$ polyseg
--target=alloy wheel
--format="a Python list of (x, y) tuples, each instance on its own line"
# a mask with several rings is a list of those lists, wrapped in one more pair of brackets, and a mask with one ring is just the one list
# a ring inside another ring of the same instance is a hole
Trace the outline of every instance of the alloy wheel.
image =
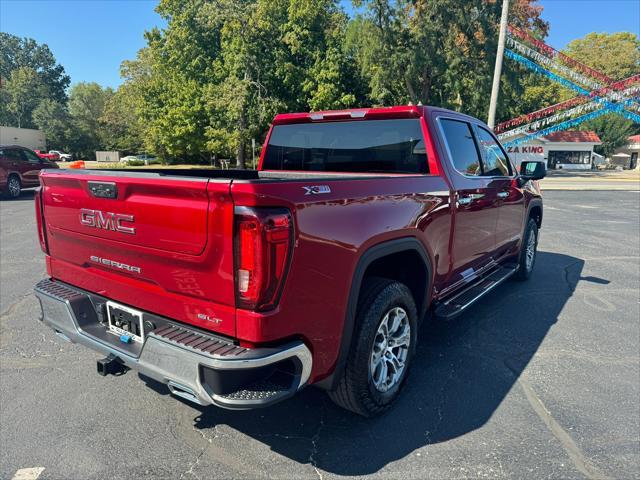
[(536, 235), (534, 231), (531, 231), (528, 240), (526, 247), (525, 258), (525, 263), (527, 271), (531, 271), (535, 259), (536, 249)]
[(18, 197), (20, 195), (20, 191), (21, 189), (19, 180), (14, 176), (13, 176), (9, 179), (8, 184), (8, 190), (11, 197), (14, 198)]
[(404, 372), (411, 339), (411, 333), (409, 319), (406, 311), (400, 307), (394, 307), (385, 314), (376, 333), (370, 359), (370, 372), (373, 383), (377, 390), (384, 393), (388, 391), (400, 382)]

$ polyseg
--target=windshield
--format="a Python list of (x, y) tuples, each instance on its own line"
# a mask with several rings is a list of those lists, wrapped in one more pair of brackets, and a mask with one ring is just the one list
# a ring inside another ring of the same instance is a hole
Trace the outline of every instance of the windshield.
[(355, 121), (277, 125), (273, 128), (263, 163), (263, 170), (325, 171), (332, 172), (428, 173), (428, 162), (419, 119), (394, 119), (390, 120), (359, 120)]

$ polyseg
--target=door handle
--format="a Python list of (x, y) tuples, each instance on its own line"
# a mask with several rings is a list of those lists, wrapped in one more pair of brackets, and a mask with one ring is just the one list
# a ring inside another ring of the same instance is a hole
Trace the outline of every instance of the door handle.
[(498, 198), (504, 199), (509, 197), (509, 192), (505, 191), (501, 191), (503, 192), (498, 192), (497, 195)]
[(484, 194), (470, 194), (463, 196), (459, 196), (457, 200), (457, 205), (460, 206), (465, 206), (470, 204), (474, 201), (483, 197), (484, 197)]

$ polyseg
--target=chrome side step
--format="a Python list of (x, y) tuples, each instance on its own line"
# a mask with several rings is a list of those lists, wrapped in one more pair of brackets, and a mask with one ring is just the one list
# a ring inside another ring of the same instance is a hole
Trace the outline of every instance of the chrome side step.
[(450, 298), (445, 300), (435, 308), (434, 315), (438, 318), (444, 320), (449, 320), (454, 318), (463, 312), (481, 298), (483, 297), (516, 273), (517, 269), (517, 265), (513, 264), (508, 264), (497, 268), (468, 287), (461, 292)]

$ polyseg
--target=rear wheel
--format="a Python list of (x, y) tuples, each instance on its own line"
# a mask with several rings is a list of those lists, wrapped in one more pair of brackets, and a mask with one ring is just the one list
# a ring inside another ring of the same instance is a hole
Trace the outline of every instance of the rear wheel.
[(328, 393), (332, 400), (342, 407), (366, 417), (371, 417), (381, 413), (389, 407), (397, 397), (405, 382), (415, 349), (417, 334), (417, 310), (411, 293), (406, 285), (392, 280), (380, 278), (367, 278), (364, 283), (356, 316), (356, 324), (351, 349), (344, 371), (336, 389)]
[(534, 267), (537, 254), (538, 232), (538, 227), (536, 221), (533, 219), (529, 219), (526, 228), (520, 253), (518, 271), (516, 275), (516, 279), (522, 281), (526, 280), (530, 277)]
[(7, 197), (12, 199), (20, 197), (21, 187), (21, 183), (19, 177), (14, 174), (10, 175), (7, 181), (6, 193)]

